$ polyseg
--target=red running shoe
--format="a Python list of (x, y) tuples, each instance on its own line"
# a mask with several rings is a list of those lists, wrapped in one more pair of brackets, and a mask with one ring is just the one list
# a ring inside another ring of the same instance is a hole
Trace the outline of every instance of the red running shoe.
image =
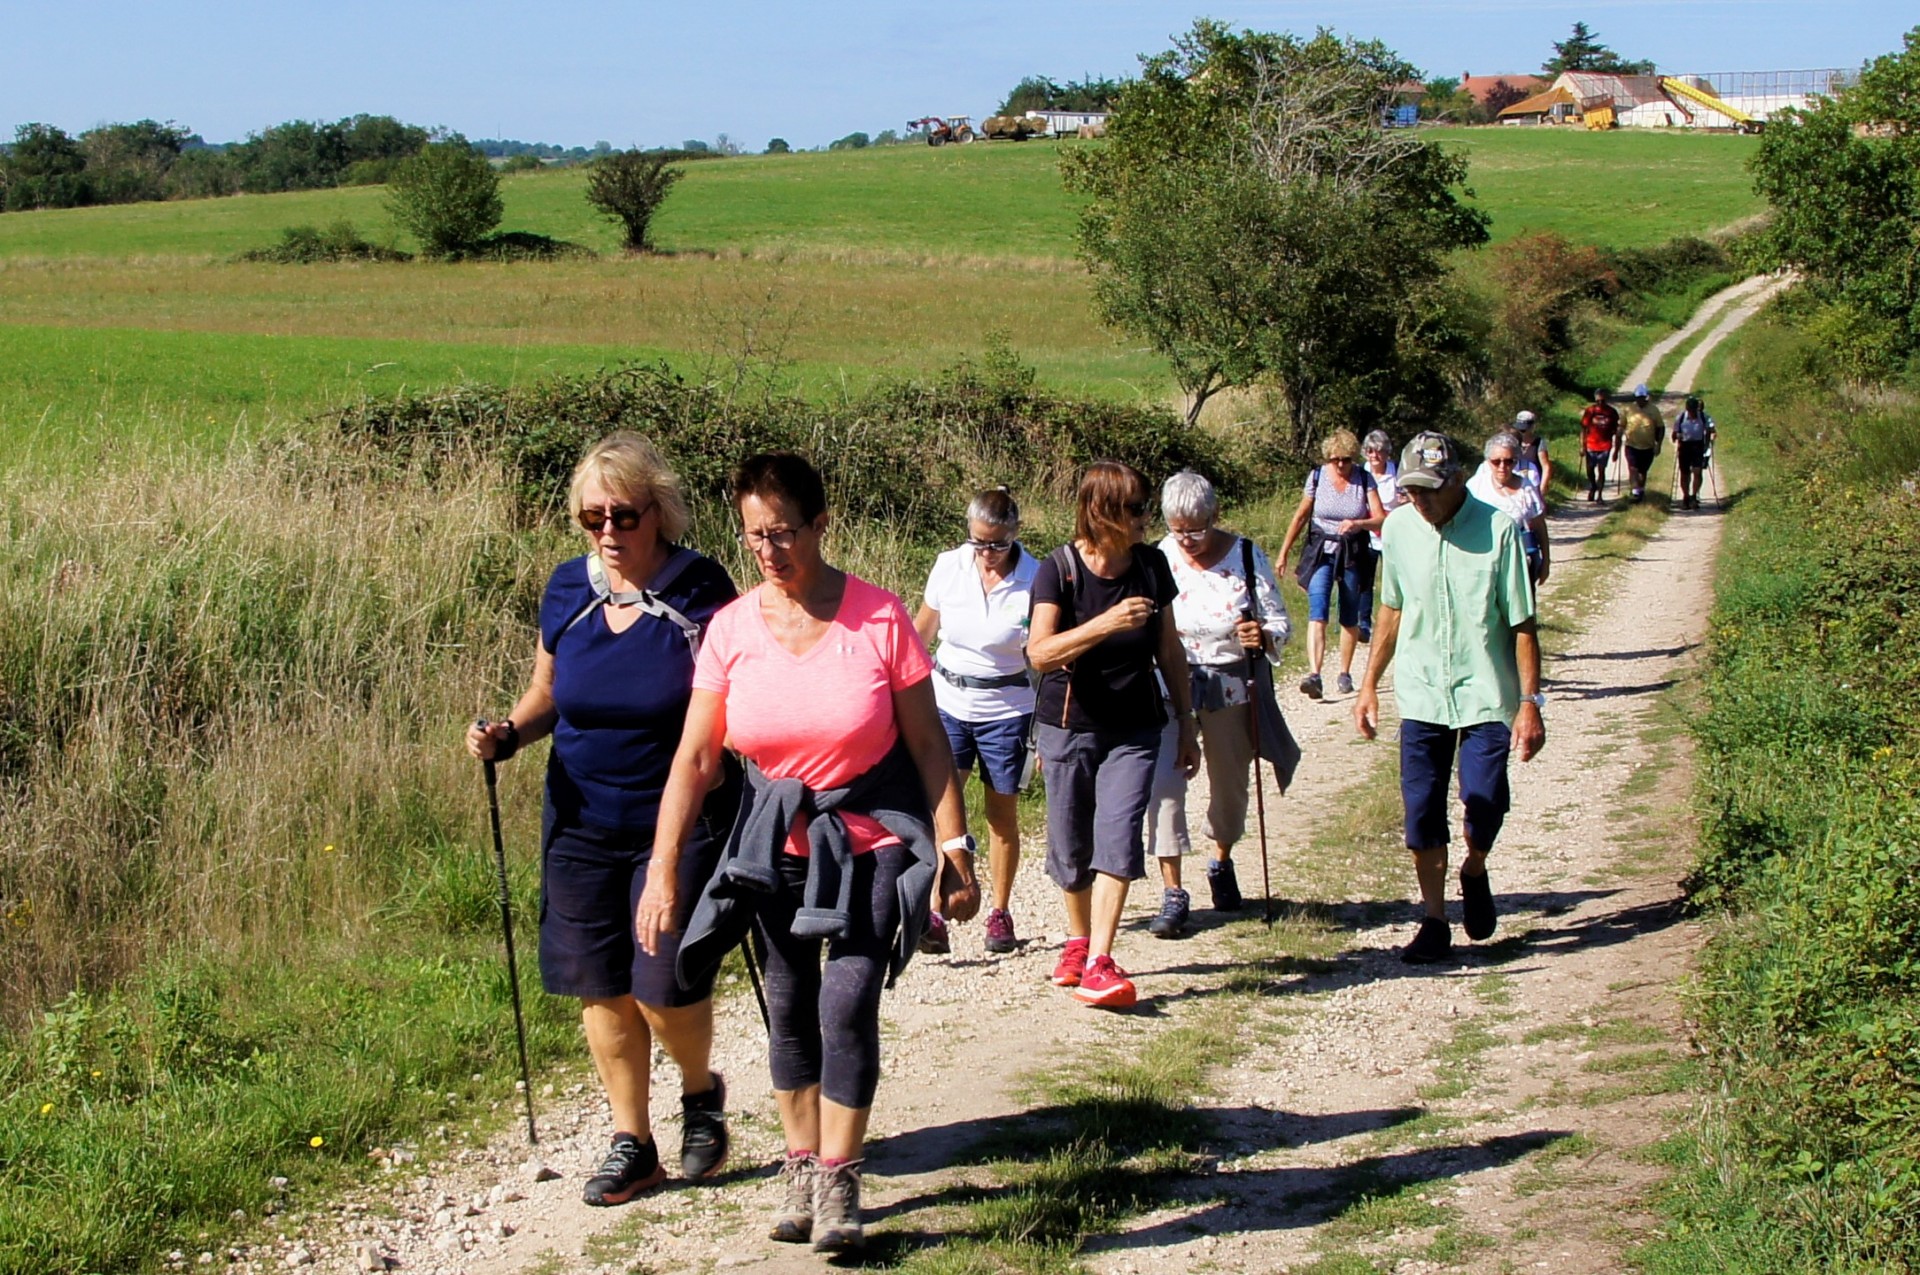
[(1051, 976), (1052, 984), (1062, 987), (1076, 987), (1080, 985), (1086, 968), (1089, 940), (1086, 936), (1067, 939), (1063, 953)]
[(1136, 1002), (1136, 988), (1109, 955), (1103, 954), (1093, 960), (1086, 970), (1073, 994), (1080, 1001), (1091, 1006), (1114, 1009), (1132, 1007)]

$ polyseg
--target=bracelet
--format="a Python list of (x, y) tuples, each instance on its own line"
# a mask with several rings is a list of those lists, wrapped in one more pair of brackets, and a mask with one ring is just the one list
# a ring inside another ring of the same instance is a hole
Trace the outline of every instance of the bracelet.
[(505, 736), (496, 742), (495, 762), (507, 760), (516, 755), (520, 742), (520, 735), (516, 724), (510, 718), (504, 721)]

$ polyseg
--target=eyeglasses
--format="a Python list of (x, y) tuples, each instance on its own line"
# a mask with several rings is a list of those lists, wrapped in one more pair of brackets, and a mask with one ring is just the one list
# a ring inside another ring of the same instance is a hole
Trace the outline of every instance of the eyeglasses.
[(987, 541), (970, 538), (964, 543), (969, 547), (980, 553), (998, 553), (1010, 550), (1015, 542), (1011, 539)]
[(1146, 501), (1133, 501), (1125, 503), (1123, 507), (1126, 513), (1135, 518), (1142, 518), (1147, 517), (1151, 509), (1151, 504)]
[(1499, 458), (1488, 457), (1486, 463), (1489, 465), (1499, 467), (1512, 467), (1515, 463), (1515, 459), (1511, 457)]
[(751, 551), (757, 553), (769, 548), (779, 551), (791, 550), (797, 541), (801, 529), (788, 528), (765, 531), (744, 531), (737, 539)]
[(1338, 464), (1350, 464), (1354, 463), (1355, 458), (1351, 455), (1329, 456), (1329, 463)]
[(1202, 542), (1210, 536), (1212, 528), (1208, 527), (1185, 530), (1169, 527), (1169, 534), (1175, 539), (1184, 543)]
[(580, 526), (590, 533), (599, 534), (610, 521), (616, 531), (626, 532), (636, 530), (645, 517), (655, 506), (653, 501), (638, 509), (628, 506), (621, 506), (606, 510), (583, 507), (576, 516)]

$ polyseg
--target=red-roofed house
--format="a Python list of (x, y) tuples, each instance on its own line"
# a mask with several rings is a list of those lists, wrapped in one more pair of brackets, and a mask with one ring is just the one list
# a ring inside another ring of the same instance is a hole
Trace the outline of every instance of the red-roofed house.
[(1527, 73), (1502, 75), (1475, 75), (1464, 72), (1461, 78), (1461, 88), (1472, 96), (1475, 102), (1483, 106), (1487, 104), (1489, 94), (1502, 82), (1526, 96), (1533, 95), (1547, 86), (1548, 81), (1539, 75)]

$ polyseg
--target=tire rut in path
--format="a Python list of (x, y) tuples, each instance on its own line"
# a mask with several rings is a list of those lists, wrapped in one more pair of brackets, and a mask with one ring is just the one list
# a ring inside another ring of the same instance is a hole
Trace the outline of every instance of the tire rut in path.
[[(1502, 924), (1494, 943), (1467, 948), (1456, 966), (1414, 972), (1393, 955), (1413, 920), (1411, 865), (1395, 840), (1362, 851), (1386, 856), (1387, 908), (1357, 909), (1338, 958), (1254, 1006), (1287, 1034), (1267, 1033), (1217, 1079), (1215, 1169), (1177, 1190), (1165, 1206), (1086, 1246), (1095, 1271), (1280, 1271), (1347, 1244), (1399, 1255), (1400, 1271), (1550, 1267), (1557, 1271), (1620, 1270), (1643, 1188), (1658, 1175), (1633, 1153), (1660, 1135), (1671, 1098), (1608, 1082), (1627, 1042), (1655, 1046), (1680, 1062), (1681, 1016), (1672, 991), (1698, 940), (1678, 911), (1690, 829), (1647, 823), (1682, 806), (1689, 777), (1684, 738), (1647, 743), (1670, 688), (1689, 675), (1711, 601), (1711, 568), (1722, 519), (1711, 509), (1673, 515), (1639, 553), (1582, 594), (1582, 614), (1554, 618), (1578, 631), (1547, 664), (1549, 745), (1532, 763), (1512, 767), (1517, 804), (1490, 863)], [(779, 1187), (769, 1170), (783, 1146), (766, 1074), (764, 1036), (751, 995), (737, 986), (718, 1003), (716, 1066), (730, 1074), (733, 1166), (716, 1184), (669, 1187), (614, 1210), (581, 1205), (579, 1183), (603, 1152), (610, 1127), (589, 1074), (543, 1094), (538, 1157), (511, 1131), (428, 1170), (414, 1164), (316, 1216), (303, 1242), (321, 1269), (365, 1269), (379, 1259), (435, 1275), (616, 1270), (624, 1239), (647, 1270), (819, 1271), (820, 1258), (764, 1238)], [(1258, 918), (1222, 920), (1205, 911), (1197, 860), (1189, 859), (1199, 929), (1182, 941), (1156, 942), (1143, 930), (1159, 899), (1156, 879), (1136, 885), (1116, 955), (1136, 976), (1143, 1008), (1123, 1015), (1085, 1009), (1046, 982), (1062, 936), (1057, 895), (1045, 880), (1033, 831), (1013, 900), (1025, 947), (1001, 958), (983, 952), (979, 924), (956, 928), (951, 957), (917, 959), (883, 1002), (883, 1077), (872, 1124), (866, 1183), (870, 1225), (938, 1236), (955, 1187), (984, 1173), (954, 1166), (971, 1143), (1029, 1110), (1021, 1079), (1036, 1068), (1068, 1070), (1093, 1050), (1131, 1052), (1204, 1006)], [(1312, 831), (1393, 745), (1359, 741), (1350, 724), (1350, 695), (1314, 703), (1288, 688), (1282, 701), (1307, 757), (1286, 798), (1265, 782), (1275, 895), (1297, 898), (1325, 871), (1310, 861)], [(1445, 1221), (1393, 1237), (1329, 1238), (1328, 1214), (1359, 1185), (1413, 1186)], [(1607, 506), (1577, 504), (1555, 514), (1556, 576), (1546, 593), (1549, 612)], [(656, 1058), (655, 1133), (671, 1164), (679, 1133), (671, 1065)], [(1707, 305), (1750, 314), (1764, 280)], [(1244, 889), (1258, 891), (1252, 835), (1236, 851)], [(1407, 1257), (1448, 1227), (1466, 1242)], [(1199, 845), (1204, 783), (1188, 801)], [(1460, 1049), (1464, 1026), (1483, 1035), (1479, 1049)], [(559, 1170), (558, 1180), (534, 1181), (535, 1164)], [(282, 1259), (255, 1249), (262, 1268)]]

